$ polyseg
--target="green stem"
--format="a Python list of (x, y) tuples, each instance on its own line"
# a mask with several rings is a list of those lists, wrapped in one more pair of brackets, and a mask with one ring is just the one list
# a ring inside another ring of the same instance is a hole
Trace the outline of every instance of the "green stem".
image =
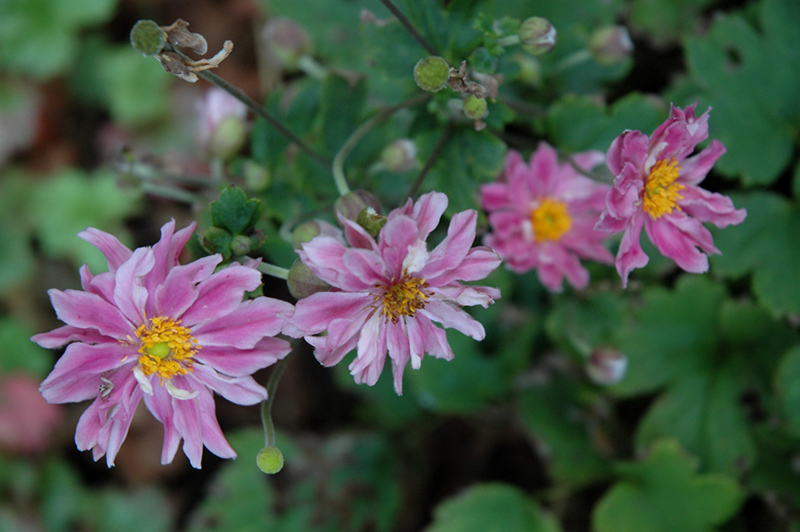
[(149, 182), (142, 182), (142, 189), (144, 193), (191, 205), (205, 203), (208, 201), (198, 195), (182, 189), (175, 188), (159, 185)]
[(591, 60), (592, 56), (590, 49), (581, 49), (563, 58), (560, 62), (555, 65), (554, 70), (556, 73), (560, 73), (580, 64)]
[(289, 270), (269, 263), (261, 262), (256, 268), (263, 273), (280, 279), (287, 280), (288, 276)]
[(267, 384), (267, 399), (261, 403), (261, 418), (264, 431), (265, 447), (275, 447), (276, 433), (271, 412), (278, 385), (288, 363), (289, 357), (286, 356), (275, 364)]
[(413, 106), (423, 102), (431, 97), (429, 93), (421, 93), (397, 105), (385, 108), (374, 115), (355, 130), (340, 149), (334, 158), (332, 166), (332, 171), (335, 183), (340, 196), (343, 196), (350, 192), (346, 179), (344, 171), (344, 163), (346, 158), (365, 135), (379, 123), (389, 117), (400, 109)]
[(408, 196), (412, 198), (415, 196), (418, 190), (427, 174), (438, 159), (444, 147), (452, 132), (453, 128), (452, 124), (449, 123), (433, 150), (425, 165), (409, 190)]
[(384, 5), (399, 21), (420, 44), (432, 55), (437, 56), (439, 55), (435, 48), (426, 41), (409, 20), (391, 0), (380, 0)]
[(503, 46), (510, 46), (521, 43), (521, 40), (518, 34), (514, 34), (499, 38), (496, 40), (496, 44)]
[[(330, 163), (327, 158), (313, 150), (299, 137), (290, 130), (280, 121), (240, 89), (209, 70), (202, 70), (204, 71), (195, 72), (197, 76), (211, 83), (224, 90), (246, 105), (249, 109), (263, 118), (271, 125), (297, 145), (303, 151), (310, 157), (321, 165), (327, 168)], [(191, 60), (189, 57), (173, 47), (168, 45), (165, 49), (172, 51), (179, 55), (183, 60)]]

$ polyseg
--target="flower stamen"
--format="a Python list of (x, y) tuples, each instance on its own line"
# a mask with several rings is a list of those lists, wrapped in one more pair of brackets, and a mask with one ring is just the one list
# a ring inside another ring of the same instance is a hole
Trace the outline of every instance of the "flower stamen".
[(180, 326), (180, 320), (176, 321), (170, 318), (161, 316), (150, 319), (149, 327), (143, 324), (136, 330), (136, 334), (140, 341), (138, 367), (144, 376), (158, 374), (161, 378), (161, 384), (177, 375), (183, 375), (193, 370), (193, 355), (202, 347), (197, 344), (197, 339), (191, 336), (191, 330), (187, 327)]
[(554, 200), (550, 198), (545, 198), (536, 208), (532, 210), (530, 215), (535, 241), (540, 242), (547, 240), (558, 241), (571, 227), (571, 220), (566, 203), (558, 200)]
[(680, 174), (680, 167), (675, 159), (657, 161), (646, 180), (643, 201), (645, 211), (655, 220), (666, 214), (670, 213), (675, 209), (681, 210), (676, 202), (684, 197), (678, 193), (686, 187), (676, 181)]
[(423, 279), (415, 277), (404, 277), (404, 280), (390, 285), (374, 285), (382, 291), (374, 296), (375, 301), (382, 300), (383, 306), (381, 312), (386, 322), (397, 323), (401, 317), (415, 317), (416, 311), (424, 308), (426, 300), (430, 297), (430, 293), (426, 290), (428, 283)]

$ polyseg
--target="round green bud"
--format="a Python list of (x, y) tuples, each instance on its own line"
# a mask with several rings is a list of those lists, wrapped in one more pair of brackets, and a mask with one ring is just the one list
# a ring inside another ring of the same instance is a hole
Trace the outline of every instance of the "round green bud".
[(362, 210), (358, 215), (355, 221), (369, 234), (374, 238), (377, 239), (381, 230), (387, 221), (387, 217), (379, 214), (373, 209), (373, 208), (369, 207)]
[(414, 68), (414, 78), (417, 85), (424, 90), (430, 92), (437, 92), (446, 86), (450, 76), (450, 67), (446, 60), (437, 56), (429, 56), (418, 61)]
[(284, 464), (284, 459), (280, 450), (276, 447), (263, 447), (257, 454), (256, 460), (258, 468), (265, 474), (274, 474), (279, 472), (282, 468)]
[(287, 279), (288, 288), (292, 296), (299, 300), (316, 293), (330, 290), (331, 286), (317, 277), (300, 259), (296, 259), (290, 268)]
[(531, 17), (522, 22), (520, 27), (518, 33), (524, 50), (533, 55), (542, 55), (550, 51), (555, 46), (557, 33), (555, 28), (547, 19), (540, 17)]
[(364, 209), (369, 208), (376, 212), (380, 210), (377, 198), (370, 193), (364, 190), (354, 190), (338, 198), (334, 204), (334, 212), (340, 212), (346, 219), (357, 221), (359, 215)]
[(633, 53), (633, 44), (628, 31), (624, 26), (604, 26), (594, 31), (589, 40), (589, 48), (597, 62), (606, 65), (613, 65), (623, 61)]
[(479, 98), (474, 95), (470, 95), (463, 101), (463, 110), (465, 115), (472, 120), (478, 120), (484, 118), (488, 113), (487, 103), (485, 98)]
[(322, 233), (319, 222), (315, 220), (311, 220), (302, 223), (296, 226), (292, 232), (291, 237), (291, 242), (294, 249), (300, 249), (303, 243), (310, 242), (315, 237)]
[(133, 27), (130, 34), (130, 40), (134, 49), (146, 56), (154, 56), (161, 52), (166, 42), (166, 37), (164, 31), (159, 27), (157, 23), (151, 20), (139, 20)]
[(242, 235), (234, 236), (230, 245), (230, 249), (235, 256), (245, 256), (252, 250), (253, 244), (252, 240), (248, 236)]
[(398, 139), (386, 146), (382, 151), (380, 159), (384, 169), (393, 173), (404, 173), (413, 169), (417, 166), (417, 148), (413, 141), (409, 139)]
[(209, 153), (214, 157), (226, 160), (237, 154), (243, 147), (247, 139), (247, 130), (244, 119), (234, 115), (228, 115), (221, 120), (214, 130), (209, 147)]

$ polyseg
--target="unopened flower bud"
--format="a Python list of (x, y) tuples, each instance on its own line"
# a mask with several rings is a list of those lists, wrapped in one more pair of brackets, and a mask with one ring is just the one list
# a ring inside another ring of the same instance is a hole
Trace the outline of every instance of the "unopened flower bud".
[(277, 447), (272, 446), (262, 448), (257, 454), (256, 460), (258, 468), (265, 474), (276, 474), (281, 470), (284, 464), (284, 459), (282, 453)]
[(308, 242), (317, 236), (321, 234), (321, 229), (319, 221), (315, 220), (304, 222), (295, 227), (291, 235), (291, 242), (294, 249), (299, 249), (303, 243)]
[(363, 210), (367, 208), (371, 208), (376, 212), (380, 210), (379, 204), (377, 198), (369, 192), (362, 190), (356, 190), (348, 193), (337, 199), (334, 204), (334, 212), (340, 212), (346, 219), (357, 221), (358, 217)]
[(446, 60), (437, 56), (429, 56), (418, 61), (414, 68), (414, 78), (417, 85), (422, 89), (429, 92), (437, 92), (446, 86), (450, 76), (450, 67)]
[(300, 58), (312, 52), (312, 42), (310, 36), (304, 28), (289, 18), (283, 17), (273, 17), (266, 22), (261, 32), (261, 41), (264, 47), (271, 52), (284, 68), (292, 70), (296, 69)]
[(146, 56), (154, 56), (162, 51), (166, 41), (166, 37), (165, 33), (157, 23), (151, 20), (139, 20), (133, 27), (130, 33), (130, 40), (134, 49)]
[(479, 98), (473, 95), (469, 95), (463, 102), (463, 110), (465, 115), (472, 120), (478, 120), (484, 118), (488, 113), (487, 103), (485, 98)]
[(236, 235), (232, 240), (230, 246), (232, 253), (236, 256), (244, 256), (248, 254), (252, 249), (253, 245), (252, 239), (247, 236), (243, 235)]
[(251, 160), (245, 160), (243, 168), (243, 177), (249, 189), (256, 191), (263, 191), (269, 187), (271, 178), (269, 169), (263, 165)]
[(209, 152), (213, 157), (217, 157), (223, 160), (227, 160), (237, 154), (245, 144), (247, 137), (247, 128), (243, 119), (233, 115), (228, 115), (218, 124), (212, 138), (209, 148)]
[(524, 50), (533, 55), (542, 55), (550, 51), (555, 46), (557, 33), (555, 28), (547, 19), (540, 17), (531, 17), (522, 22), (520, 27), (518, 33)]
[(625, 375), (628, 363), (627, 357), (617, 350), (609, 347), (601, 347), (592, 352), (587, 361), (586, 366), (586, 370), (589, 377), (596, 383), (600, 385), (612, 385), (621, 381)]
[(598, 29), (590, 36), (589, 48), (597, 62), (607, 65), (612, 65), (623, 61), (630, 56), (633, 50), (633, 44), (626, 26), (606, 26)]
[(246, 122), (247, 108), (243, 103), (225, 91), (217, 88), (212, 88), (206, 94), (198, 106), (199, 122), (197, 130), (197, 141), (202, 148), (208, 151), (211, 156), (226, 160), (238, 153), (245, 144), (247, 137), (247, 129)]
[(382, 151), (380, 160), (384, 169), (390, 172), (397, 173), (403, 173), (413, 169), (417, 166), (417, 148), (414, 142), (409, 139), (398, 139), (386, 146)]
[(360, 212), (357, 217), (356, 222), (369, 234), (374, 238), (377, 239), (380, 232), (387, 220), (386, 216), (378, 214), (375, 210), (369, 207)]
[(287, 286), (292, 296), (299, 300), (319, 292), (328, 291), (332, 287), (327, 283), (319, 278), (308, 268), (309, 267), (298, 258), (290, 267), (287, 279)]

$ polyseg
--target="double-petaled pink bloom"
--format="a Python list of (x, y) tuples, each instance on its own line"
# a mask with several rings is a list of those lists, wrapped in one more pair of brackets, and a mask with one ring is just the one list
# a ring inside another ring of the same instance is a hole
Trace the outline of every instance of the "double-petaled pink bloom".
[(674, 260), (680, 268), (693, 273), (702, 273), (708, 271), (708, 254), (721, 252), (714, 246), (712, 235), (701, 223), (710, 222), (720, 228), (741, 223), (746, 217), (746, 209), (735, 209), (731, 200), (726, 196), (704, 190), (699, 186), (718, 158), (726, 152), (725, 147), (715, 139), (707, 148), (695, 155), (690, 156), (697, 144), (708, 138), (708, 120), (710, 109), (698, 118), (694, 112), (696, 103), (683, 110), (672, 105), (670, 117), (649, 137), (639, 131), (627, 131), (614, 140), (608, 151), (607, 164), (616, 177), (613, 188), (606, 197), (606, 207), (596, 229), (611, 232), (624, 232), (616, 260), (616, 266), (625, 287), (630, 271), (647, 265), (649, 259), (640, 246), (640, 234), (643, 226), (650, 239), (662, 254)]
[[(535, 268), (541, 282), (551, 291), (561, 291), (564, 276), (576, 288), (585, 288), (589, 282), (589, 272), (581, 265), (580, 258), (611, 264), (614, 257), (601, 243), (609, 235), (593, 230), (604, 205), (604, 197), (610, 187), (596, 182), (582, 175), (569, 163), (559, 164), (556, 150), (542, 142), (531, 157), (530, 164), (526, 164), (519, 153), (510, 150), (505, 167), (497, 182), (486, 184), (481, 187), (482, 205), (487, 212), (492, 229), (483, 242), (497, 251), (511, 270), (522, 274)], [(588, 170), (601, 163), (604, 158), (602, 153), (593, 151), (574, 154), (573, 159), (577, 167)]]
[(243, 294), (259, 287), (262, 275), (255, 269), (235, 264), (214, 273), (222, 258), (217, 254), (180, 266), (177, 259), (194, 230), (194, 224), (175, 233), (174, 220), (163, 226), (161, 239), (156, 245), (131, 251), (111, 235), (90, 227), (78, 236), (98, 247), (107, 259), (109, 272), (93, 275), (85, 265), (80, 271), (83, 290), (49, 291), (58, 318), (67, 325), (31, 338), (42, 347), (53, 348), (70, 344), (40, 388), (48, 402), (61, 403), (94, 400), (78, 421), (75, 439), (79, 450), (92, 449), (95, 461), (105, 454), (108, 465), (112, 465), (131, 424), (134, 413), (141, 400), (164, 427), (165, 434), (161, 457), (162, 464), (171, 462), (182, 438), (184, 451), (193, 467), (200, 468), (203, 446), (223, 459), (237, 456), (224, 437), (216, 418), (213, 391), (238, 404), (255, 404), (266, 398), (266, 390), (251, 377), (252, 373), (275, 362), (290, 352), (289, 342), (271, 337), (279, 333), (292, 307), (289, 303), (263, 297), (242, 302)]
[[(403, 206), (390, 213), (376, 240), (358, 224), (340, 216), (348, 246), (333, 236), (318, 236), (302, 246), (300, 257), (313, 273), (333, 287), (331, 291), (314, 294), (298, 302), (290, 324), (295, 328), (294, 335), (303, 337), (314, 346), (317, 359), (326, 366), (336, 365), (351, 350), (356, 349), (356, 359), (348, 366), (357, 383), (372, 385), (378, 380), (388, 355), (392, 362), (395, 391), (402, 394), (402, 376), (407, 363), (417, 370), (425, 353), (449, 360), (454, 356), (443, 329), (433, 323), (455, 329), (477, 340), (485, 337), (484, 327), (459, 307), (477, 305), (487, 306), (501, 296), (498, 289), (482, 286), (465, 286), (460, 281), (482, 280), (501, 263), (497, 254), (485, 247), (472, 247), (475, 236), (477, 213), (471, 210), (455, 214), (451, 220), (446, 238), (433, 250), (428, 251), (426, 239), (437, 225), (448, 203), (446, 194), (429, 192), (414, 203), (410, 200)], [(326, 330), (327, 335), (315, 336)]]

